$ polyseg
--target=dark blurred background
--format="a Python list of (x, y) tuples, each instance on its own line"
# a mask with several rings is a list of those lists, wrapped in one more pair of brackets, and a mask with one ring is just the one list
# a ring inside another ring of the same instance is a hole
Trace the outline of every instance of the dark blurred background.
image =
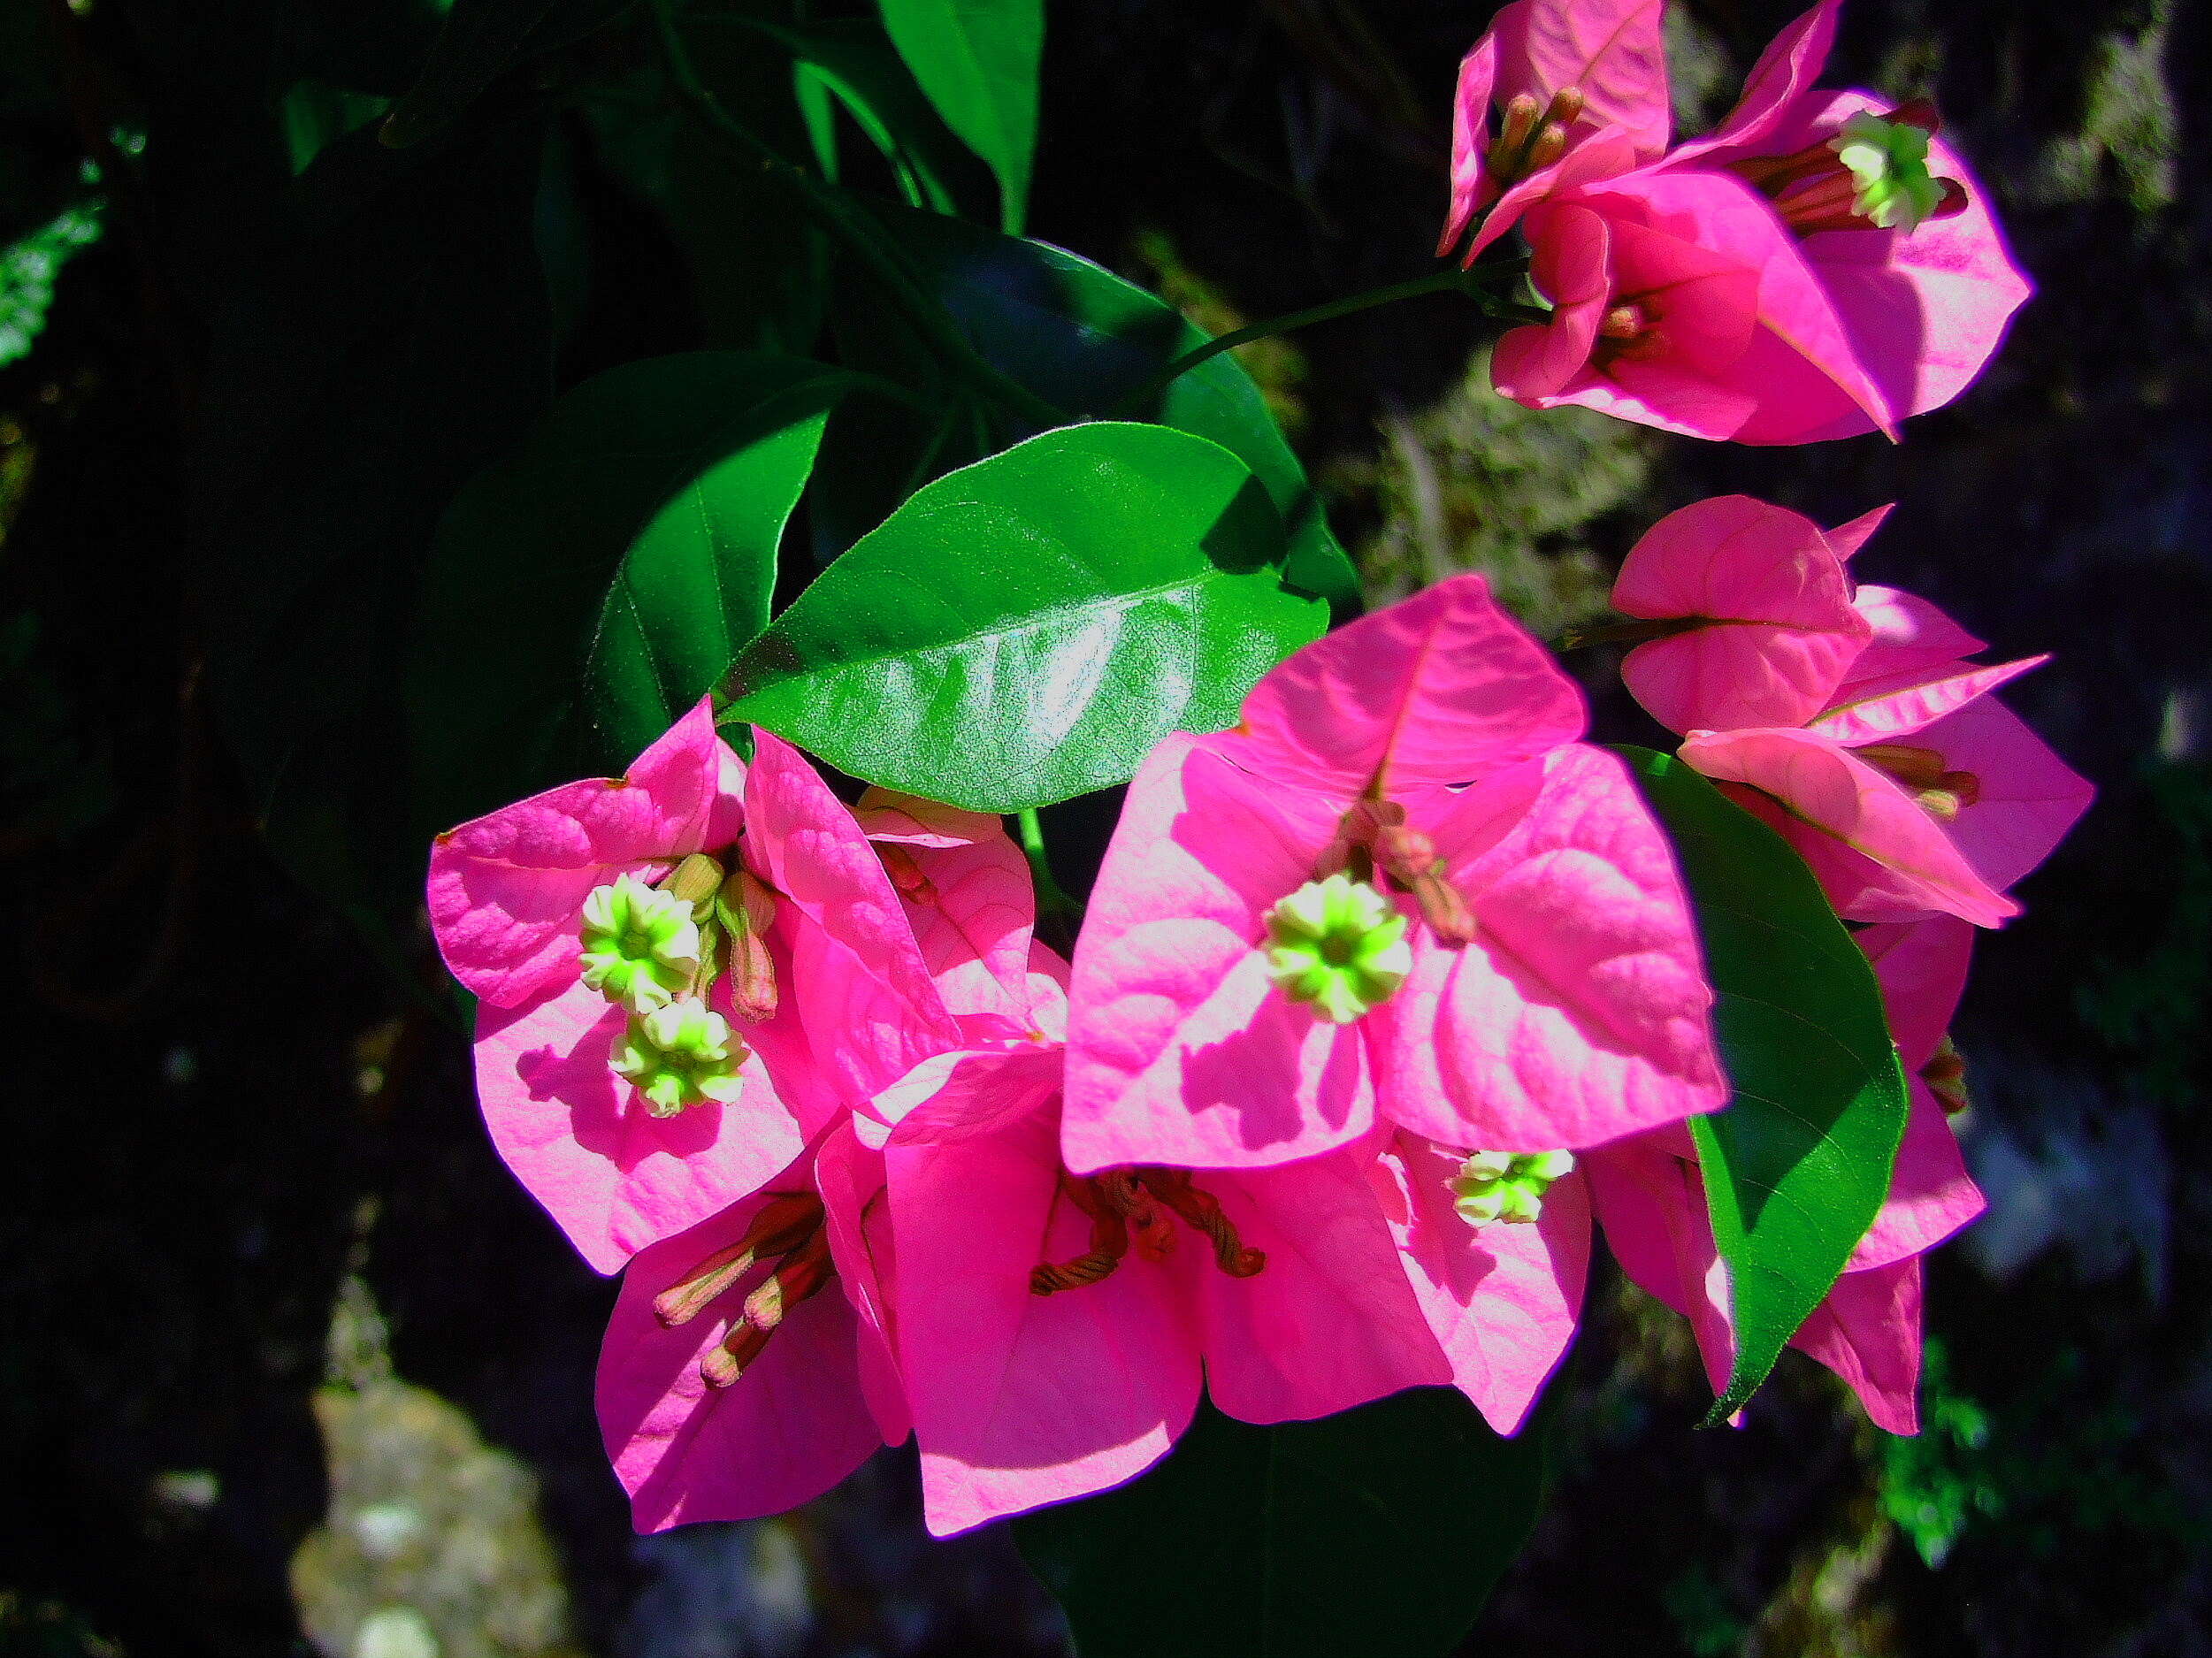
[[(419, 923), (358, 886), (329, 846), (346, 829), (266, 789), (304, 776), (402, 820), (390, 732), (326, 722), (298, 745), (241, 755), (205, 684), (206, 593), (250, 607), (293, 572), (292, 617), (256, 646), (270, 660), (321, 648), (299, 618), (374, 603), (325, 542), (375, 558), (379, 536), (435, 519), (432, 500), (543, 407), (486, 373), (456, 409), (404, 395), (453, 355), (551, 320), (555, 382), (718, 338), (685, 246), (588, 98), (541, 111), (526, 147), (471, 164), (527, 205), (545, 317), (470, 309), (474, 197), (438, 209), (454, 235), (411, 241), (370, 224), (341, 250), (393, 302), (341, 350), (317, 359), (298, 281), (268, 232), (265, 146), (299, 151), (385, 109), (418, 63), (432, 0), (0, 0), (0, 862), (12, 923), (0, 1154), (0, 1654), (1052, 1654), (1064, 1648), (1050, 1604), (1001, 1535), (930, 1544), (902, 1452), (802, 1514), (635, 1540), (590, 1411), (591, 1369), (609, 1293), (502, 1173), (480, 1134), (464, 1047)], [(2212, 1651), (2212, 13), (2200, 0), (1849, 0), (1831, 82), (1934, 95), (2040, 287), (1985, 380), (1955, 406), (1878, 439), (1746, 451), (1658, 437), (1574, 411), (1542, 416), (1484, 390), (1475, 318), (1439, 298), (1349, 319), (1246, 353), (1320, 481), (1374, 593), (1386, 598), (1465, 565), (1489, 571), (1540, 631), (1593, 612), (1614, 561), (1665, 510), (1742, 489), (1836, 523), (1894, 499), (1859, 573), (1933, 597), (2007, 655), (2056, 660), (2006, 693), (2101, 789), (2098, 808), (1984, 943), (1956, 1035), (1972, 1066), (1964, 1123), (1992, 1211), (1934, 1260), (1925, 1402), (1911, 1441), (1871, 1431), (1839, 1385), (1788, 1358), (1740, 1431), (1695, 1432), (1706, 1394), (1685, 1331), (1603, 1272), (1560, 1387), (1557, 1482), (1534, 1541), (1467, 1650), (1579, 1654), (2189, 1654)], [(1420, 272), (1441, 206), (1448, 94), (1489, 6), (1435, 0), (1052, 0), (1034, 231), (1157, 287), (1214, 332)], [(1723, 108), (1792, 0), (1697, 0), (1673, 9), (1677, 97), (1686, 124)], [(345, 415), (325, 449), (287, 454), (319, 486), (316, 514), (287, 517), (251, 463)], [(553, 73), (617, 85), (630, 25), (586, 34)], [(333, 656), (307, 698), (343, 709), (357, 663)], [(1594, 664), (1601, 722), (1645, 732)], [(1065, 821), (1062, 845), (1078, 865), (1101, 824)], [(429, 519), (398, 514), (392, 493), (420, 485)], [(398, 650), (404, 616), (361, 625)]]

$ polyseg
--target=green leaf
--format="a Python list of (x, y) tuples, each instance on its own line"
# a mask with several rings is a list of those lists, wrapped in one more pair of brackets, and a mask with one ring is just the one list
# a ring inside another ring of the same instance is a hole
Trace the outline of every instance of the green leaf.
[(869, 19), (821, 19), (794, 29), (734, 15), (701, 22), (731, 22), (778, 42), (791, 56), (794, 85), (816, 158), (827, 178), (838, 176), (835, 132), (825, 100), (832, 96), (889, 163), (908, 203), (939, 213), (956, 214), (963, 191), (989, 184), (922, 93), (878, 21)]
[(953, 131), (990, 166), (1000, 183), (1001, 224), (1009, 233), (1019, 233), (1024, 218), (1037, 137), (1039, 77), (1044, 27), (1044, 0), (879, 0), (881, 16), (891, 37), (920, 86)]
[[(1101, 414), (1144, 385), (1164, 364), (1208, 339), (1162, 300), (1078, 256), (1045, 243), (1002, 236), (954, 219), (881, 209), (902, 248), (987, 361), (1043, 397), (1072, 411)], [(1232, 354), (1222, 354), (1180, 378), (1152, 405), (1129, 414), (1219, 442), (1244, 461), (1265, 486), (1290, 529), (1292, 551), (1287, 575), (1292, 585), (1329, 600), (1340, 621), (1358, 612), (1357, 575), (1331, 531), (1305, 472), (1277, 426), (1259, 388)]]
[(1671, 837), (1692, 898), (1717, 1000), (1714, 1020), (1734, 1095), (1722, 1112), (1692, 1119), (1716, 1241), (1728, 1275), (1737, 1349), (1733, 1372), (1707, 1421), (1725, 1421), (1753, 1394), (1797, 1328), (1825, 1296), (1885, 1200), (1907, 1116), (1908, 1089), (1871, 967), (1835, 914), (1808, 867), (1786, 842), (1678, 759), (1628, 745), (1620, 748)]
[(549, 402), (553, 350), (532, 225), (544, 144), (539, 124), (517, 121), (395, 155), (360, 131), (329, 143), (305, 177), (292, 182), (268, 123), (268, 182), (291, 187), (272, 208), (226, 173), (220, 190), (172, 198), (174, 223), (213, 225), (228, 212), (261, 231), (228, 265), (213, 322), (190, 466), (193, 581), (206, 636), (211, 704), (272, 850), (298, 877), (332, 901), (400, 916), (419, 900), (421, 845), (398, 781), (407, 773), (400, 650), (437, 519), (462, 482), (526, 431)]
[(616, 773), (713, 684), (739, 649), (767, 625), (781, 533), (809, 474), (829, 409), (851, 386), (851, 377), (814, 363), (760, 354), (700, 353), (644, 360), (608, 371), (569, 393), (513, 455), (478, 476), (458, 495), (440, 524), (424, 594), (409, 684), (425, 821), (441, 827), (569, 776)]
[(455, 120), (498, 77), (529, 55), (563, 45), (590, 33), (627, 10), (632, 0), (454, 0), (422, 72), (381, 127), (381, 141), (394, 149), (410, 147)]
[(1221, 447), (1158, 426), (1101, 423), (1049, 432), (924, 486), (829, 568), (732, 667), (733, 714), (760, 723), (866, 781), (984, 811), (1015, 812), (1125, 781), (1155, 743), (1174, 730), (1225, 728), (1259, 674), (1325, 629), (1326, 607), (1282, 586), (1283, 528), (1249, 470)]
[(27, 235), (0, 248), (0, 367), (5, 367), (28, 355), (45, 325), (59, 272), (73, 256), (100, 240), (106, 200), (96, 196), (68, 208)]
[(1126, 1487), (1015, 1519), (1013, 1529), (1024, 1556), (1066, 1609), (1082, 1658), (1441, 1658), (1463, 1638), (1534, 1523), (1544, 1476), (1542, 1441), (1535, 1428), (1509, 1440), (1494, 1434), (1459, 1393), (1423, 1387), (1316, 1421), (1257, 1426), (1227, 1417), (1207, 1403), (1166, 1463)]

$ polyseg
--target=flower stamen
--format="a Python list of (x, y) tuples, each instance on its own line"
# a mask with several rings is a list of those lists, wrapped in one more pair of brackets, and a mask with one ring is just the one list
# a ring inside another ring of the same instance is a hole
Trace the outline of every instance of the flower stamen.
[(1210, 1241), (1219, 1269), (1232, 1278), (1249, 1278), (1265, 1269), (1266, 1252), (1246, 1247), (1217, 1198), (1197, 1186), (1188, 1170), (1148, 1166), (1111, 1169), (1091, 1177), (1060, 1176), (1062, 1191), (1092, 1222), (1089, 1251), (1068, 1262), (1038, 1264), (1030, 1273), (1031, 1294), (1046, 1295), (1100, 1282), (1117, 1270), (1134, 1245), (1141, 1257), (1157, 1260), (1172, 1252), (1175, 1234), (1163, 1206)]

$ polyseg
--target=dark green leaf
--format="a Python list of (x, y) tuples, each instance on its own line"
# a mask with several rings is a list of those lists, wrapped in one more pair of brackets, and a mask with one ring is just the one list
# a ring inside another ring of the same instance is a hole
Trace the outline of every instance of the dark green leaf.
[(980, 810), (1016, 811), (1125, 781), (1153, 744), (1175, 730), (1217, 730), (1233, 722), (1244, 694), (1269, 666), (1324, 630), (1326, 607), (1282, 586), (1281, 518), (1247, 469), (1221, 447), (1158, 426), (1101, 423), (1049, 432), (925, 486), (833, 564), (732, 668), (735, 710), (865, 780)]
[[(1047, 400), (1075, 412), (1101, 414), (1144, 385), (1167, 363), (1207, 339), (1160, 298), (1074, 254), (1045, 243), (1002, 236), (956, 220), (921, 213), (885, 211), (901, 246), (987, 361)], [(1182, 377), (1152, 406), (1129, 414), (1212, 439), (1239, 456), (1264, 485), (1290, 528), (1292, 552), (1287, 575), (1293, 585), (1329, 600), (1340, 620), (1358, 610), (1358, 577), (1328, 527), (1303, 469), (1282, 437), (1258, 387), (1232, 355), (1224, 353)]]
[(529, 54), (567, 43), (612, 19), (629, 6), (631, 0), (454, 0), (422, 72), (381, 127), (382, 141), (394, 149), (413, 145), (454, 120), (497, 78)]
[(990, 185), (926, 100), (882, 28), (873, 19), (842, 19), (815, 21), (800, 28), (785, 28), (762, 20), (744, 19), (746, 27), (780, 44), (792, 57), (794, 84), (807, 115), (811, 142), (826, 175), (835, 179), (838, 171), (834, 129), (817, 95), (832, 96), (892, 166), (908, 202), (939, 213), (956, 214), (964, 187)]
[(1002, 225), (1017, 234), (1023, 223), (1037, 137), (1038, 79), (1044, 30), (1044, 0), (878, 0), (884, 26), (920, 86), (953, 132), (989, 164), (999, 181)]
[(1716, 1029), (1734, 1094), (1724, 1112), (1692, 1119), (1717, 1242), (1728, 1275), (1737, 1347), (1734, 1371), (1708, 1420), (1723, 1421), (1752, 1394), (1800, 1325), (1825, 1297), (1886, 1199), (1907, 1112), (1907, 1087), (1873, 973), (1800, 857), (1778, 836), (1676, 758), (1627, 745), (1620, 748), (1674, 844), (1692, 898), (1717, 998)]
[(274, 849), (297, 874), (332, 898), (394, 911), (418, 890), (420, 852), (404, 797), (403, 715), (397, 651), (439, 516), (463, 479), (528, 428), (549, 401), (552, 342), (532, 226), (544, 137), (527, 121), (395, 156), (362, 132), (333, 141), (269, 219), (269, 244), (223, 293), (202, 391), (191, 465), (194, 559), (214, 707)]
[(1014, 1530), (1024, 1556), (1066, 1608), (1081, 1658), (1442, 1658), (1466, 1634), (1500, 1574), (1527, 1539), (1541, 1496), (1544, 1457), (1538, 1431), (1501, 1440), (1457, 1391), (1417, 1388), (1323, 1420), (1259, 1427), (1236, 1421), (1206, 1406), (1166, 1463), (1126, 1487), (1017, 1519)]
[(637, 362), (602, 374), (565, 396), (515, 454), (469, 483), (440, 525), (409, 681), (425, 820), (443, 826), (570, 776), (617, 772), (717, 680), (733, 655), (767, 623), (781, 532), (810, 471), (828, 409), (850, 386), (849, 377), (817, 363), (755, 354), (699, 353)]

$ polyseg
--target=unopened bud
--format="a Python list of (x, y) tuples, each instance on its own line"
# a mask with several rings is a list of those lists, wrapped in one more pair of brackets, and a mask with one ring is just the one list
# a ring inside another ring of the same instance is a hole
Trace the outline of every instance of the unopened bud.
[(936, 889), (908, 850), (898, 844), (885, 844), (877, 846), (878, 855), (894, 888), (905, 898), (915, 904), (932, 905), (938, 900)]
[(1478, 935), (1478, 922), (1463, 893), (1449, 880), (1444, 864), (1440, 860), (1408, 884), (1408, 890), (1419, 906), (1430, 931), (1443, 945), (1456, 949), (1472, 943)]
[(1923, 745), (1868, 745), (1855, 751), (1860, 758), (1911, 789), (1919, 790), (1937, 787), (1945, 769), (1943, 756), (1936, 750)]
[(694, 914), (702, 917), (706, 912), (700, 906), (709, 905), (723, 882), (724, 872), (720, 863), (706, 854), (694, 852), (685, 858), (663, 883), (663, 890), (694, 907)]
[(1487, 159), (1494, 171), (1503, 173), (1511, 172), (1535, 131), (1542, 108), (1537, 98), (1523, 92), (1508, 100), (1503, 113), (1500, 132)]
[(722, 1343), (702, 1357), (700, 1367), (702, 1379), (710, 1386), (721, 1389), (734, 1386), (767, 1345), (772, 1332), (740, 1321), (728, 1333)]
[(1565, 127), (1555, 123), (1547, 123), (1539, 131), (1529, 147), (1526, 166), (1526, 172), (1534, 173), (1551, 165), (1561, 158), (1566, 147), (1567, 134)]
[(1649, 331), (1651, 321), (1645, 306), (1631, 302), (1611, 307), (1604, 313), (1598, 330), (1603, 338), (1618, 340), (1630, 340), (1639, 338)]
[(726, 934), (726, 967), (732, 1005), (740, 1019), (756, 1024), (774, 1017), (779, 1005), (777, 974), (765, 935), (777, 913), (774, 899), (765, 883), (742, 868), (730, 874), (716, 901), (716, 913)]
[(782, 1256), (805, 1244), (821, 1227), (823, 1218), (823, 1203), (815, 1193), (777, 1193), (764, 1203), (738, 1242), (707, 1257), (654, 1301), (654, 1310), (663, 1325), (675, 1328), (689, 1321), (732, 1286), (759, 1260)]
[(1564, 129), (1571, 126), (1583, 113), (1587, 102), (1585, 95), (1579, 87), (1571, 86), (1562, 88), (1555, 94), (1544, 114), (1544, 124)]
[(1966, 1080), (1967, 1064), (1948, 1033), (1940, 1039), (1935, 1052), (1920, 1072), (1920, 1076), (1948, 1115), (1955, 1115), (1966, 1110), (1971, 1103)]

